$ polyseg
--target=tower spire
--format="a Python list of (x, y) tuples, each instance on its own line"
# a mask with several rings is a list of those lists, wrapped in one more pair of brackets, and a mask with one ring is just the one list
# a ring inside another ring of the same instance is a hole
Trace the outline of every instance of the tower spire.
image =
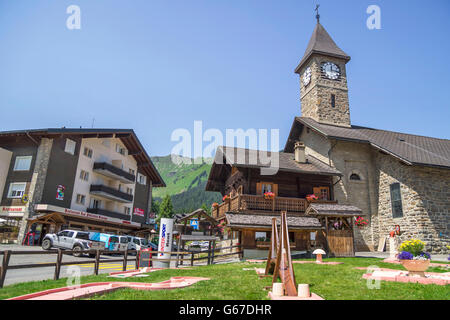
[(316, 9), (315, 7), (316, 15), (317, 23), (320, 23), (320, 18), (319, 9), (320, 5), (318, 4), (316, 4)]

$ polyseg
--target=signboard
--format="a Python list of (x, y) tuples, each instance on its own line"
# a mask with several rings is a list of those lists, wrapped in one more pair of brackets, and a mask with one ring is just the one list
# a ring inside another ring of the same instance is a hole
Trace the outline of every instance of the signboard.
[(191, 225), (194, 230), (198, 230), (199, 228), (199, 223), (197, 219), (194, 219), (190, 220), (190, 227)]
[(109, 217), (101, 215), (80, 211), (65, 208), (57, 206), (50, 205), (44, 204), (35, 205), (35, 211), (50, 211), (59, 212), (63, 214), (68, 215), (82, 217), (95, 220), (99, 220), (107, 222), (117, 223), (130, 225), (135, 226), (140, 228), (141, 224), (136, 222), (132, 222), (116, 218)]
[(59, 200), (64, 200), (64, 196), (65, 188), (63, 185), (58, 185), (57, 188), (56, 199)]
[[(160, 225), (159, 241), (158, 250), (160, 253), (156, 256), (160, 259), (170, 259), (170, 253), (164, 253), (172, 251), (172, 234), (174, 219), (168, 218), (161, 218)], [(162, 261), (156, 263), (159, 264), (154, 266), (156, 267), (165, 268), (169, 267), (169, 261)]]
[(134, 208), (134, 215), (135, 215), (139, 216), (144, 217), (145, 213), (146, 212), (142, 209), (138, 208)]
[(0, 214), (1, 216), (14, 217), (23, 217), (26, 207), (24, 206), (0, 206)]
[(139, 251), (139, 260), (138, 264), (139, 268), (150, 267), (152, 266), (150, 258), (152, 254), (152, 249), (150, 248), (148, 249), (143, 249)]

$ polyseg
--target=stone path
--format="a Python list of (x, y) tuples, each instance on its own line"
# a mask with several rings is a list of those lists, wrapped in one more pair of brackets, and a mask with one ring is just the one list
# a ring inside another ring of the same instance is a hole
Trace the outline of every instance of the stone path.
[(54, 289), (46, 290), (9, 299), (7, 300), (67, 300), (83, 298), (98, 294), (103, 294), (123, 288), (130, 288), (138, 290), (151, 290), (174, 289), (183, 288), (191, 285), (199, 281), (208, 280), (210, 278), (194, 277), (172, 277), (168, 280), (157, 283), (122, 282), (103, 282), (84, 284), (79, 286), (65, 287)]
[[(367, 273), (362, 276), (363, 279), (378, 280), (398, 282), (408, 283), (431, 284), (442, 285), (446, 285), (450, 284), (450, 273), (439, 273), (425, 272), (425, 277), (415, 276), (409, 276), (407, 271), (391, 269), (383, 268), (379, 268), (371, 273)], [(354, 269), (364, 270), (368, 269), (365, 267), (357, 267)]]

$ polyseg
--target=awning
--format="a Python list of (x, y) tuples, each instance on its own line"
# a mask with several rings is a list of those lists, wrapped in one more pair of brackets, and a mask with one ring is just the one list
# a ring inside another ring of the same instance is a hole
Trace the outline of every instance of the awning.
[[(229, 227), (234, 228), (246, 228), (250, 229), (265, 228), (272, 228), (272, 219), (275, 218), (277, 219), (277, 224), (280, 224), (280, 215), (254, 214), (248, 214), (226, 213), (226, 217), (227, 221)], [(309, 230), (313, 230), (322, 229), (323, 227), (319, 220), (314, 217), (297, 216), (287, 215), (287, 221), (289, 230), (300, 230), (304, 229)]]
[(59, 213), (55, 212), (47, 214), (43, 214), (36, 216), (27, 219), (30, 225), (35, 223), (50, 224), (63, 224), (67, 223), (63, 216)]
[(348, 217), (359, 216), (363, 215), (362, 210), (357, 207), (348, 205), (342, 205), (334, 203), (311, 203), (306, 210), (306, 215), (313, 216), (325, 216), (344, 217)]
[(207, 212), (202, 209), (197, 209), (191, 213), (178, 218), (177, 220), (176, 218), (176, 223), (181, 223), (187, 220), (190, 220), (196, 217), (197, 218), (199, 218), (199, 221), (203, 221), (205, 220), (214, 225), (218, 225), (218, 221), (214, 219), (214, 218), (207, 214)]
[(39, 204), (35, 206), (35, 211), (39, 212), (54, 213), (58, 213), (67, 218), (80, 221), (84, 221), (87, 223), (92, 222), (99, 225), (105, 225), (106, 228), (112, 225), (116, 227), (121, 227), (131, 229), (140, 229), (142, 224), (134, 222), (105, 216), (86, 212), (82, 211), (74, 210), (56, 206), (44, 204)]

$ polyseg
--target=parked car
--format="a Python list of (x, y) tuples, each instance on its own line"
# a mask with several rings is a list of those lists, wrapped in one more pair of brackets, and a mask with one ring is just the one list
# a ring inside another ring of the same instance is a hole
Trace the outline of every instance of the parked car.
[(138, 237), (128, 236), (128, 250), (137, 251), (142, 250), (140, 249), (145, 249), (149, 247), (149, 243), (147, 239)]
[(90, 240), (96, 241), (100, 241), (105, 243), (105, 249), (109, 251), (113, 251), (116, 250), (116, 246), (119, 241), (119, 239), (115, 235), (103, 233), (95, 232), (90, 232), (89, 235)]
[[(42, 247), (44, 250), (48, 250), (52, 248), (58, 248), (70, 250), (74, 251), (73, 255), (77, 257), (83, 255), (83, 253), (93, 249), (103, 249), (105, 245), (103, 242), (90, 240), (89, 236), (89, 232), (78, 231), (74, 230), (64, 230), (55, 234), (53, 233), (46, 234), (42, 242)], [(89, 254), (90, 256), (94, 256), (94, 254)]]
[(116, 250), (123, 251), (125, 251), (128, 247), (128, 236), (122, 235), (116, 237), (119, 239), (119, 240), (116, 247)]

